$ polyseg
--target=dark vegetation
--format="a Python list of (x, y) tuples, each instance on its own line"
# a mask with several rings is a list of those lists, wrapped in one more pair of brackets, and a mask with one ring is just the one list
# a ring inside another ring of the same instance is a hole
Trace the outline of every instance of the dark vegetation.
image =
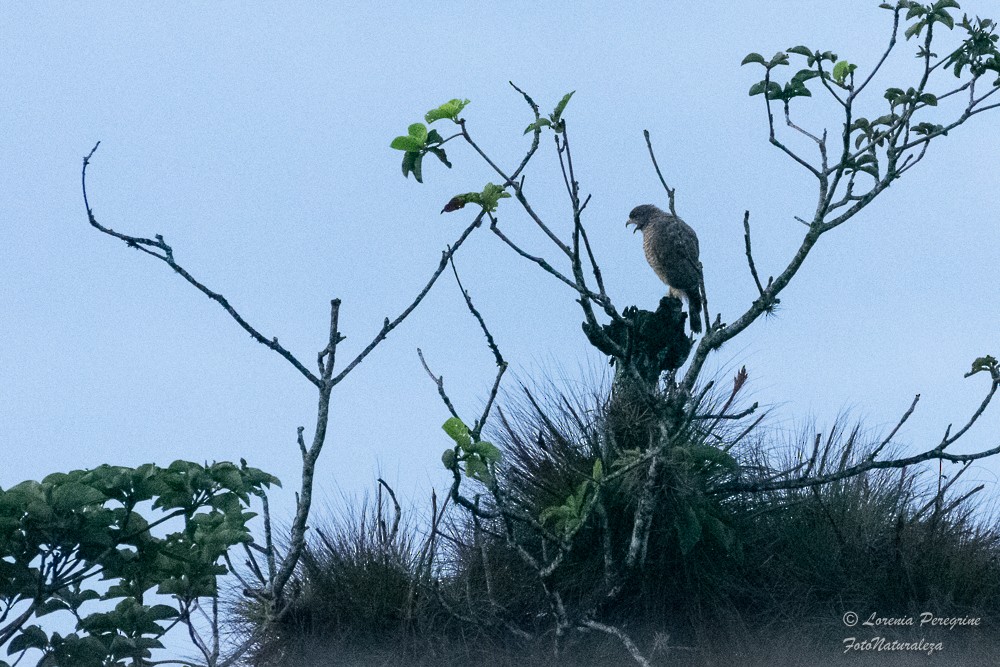
[[(628, 590), (600, 610), (606, 622), (625, 629), (651, 663), (664, 665), (991, 664), (1000, 641), (992, 622), (1000, 611), (1000, 527), (962, 479), (944, 479), (939, 494), (937, 474), (924, 467), (872, 471), (827, 485), (765, 493), (724, 495), (708, 493), (718, 469), (677, 459), (659, 490), (646, 563)], [(613, 665), (629, 661), (617, 638), (596, 631), (569, 634), (556, 657), (545, 595), (498, 526), (462, 516), (434, 531), (438, 546), (430, 545), (430, 519), (404, 520), (381, 488), (376, 500), (326, 521), (314, 534), (296, 579), (301, 592), (293, 612), (255, 647), (253, 665), (467, 665)], [(501, 407), (493, 438), (504, 454), (501, 484), (518, 503), (537, 516), (578, 489), (598, 460), (611, 467), (613, 443), (624, 442), (619, 421), (635, 424), (642, 419), (599, 394), (572, 397), (547, 387), (538, 394), (529, 390)], [(746, 474), (783, 470), (817, 451), (822, 470), (840, 470), (868, 456), (884, 439), (842, 419), (821, 437), (807, 431), (793, 444), (769, 427), (723, 422), (690, 434), (691, 439), (728, 449)], [(604, 494), (605, 515), (591, 515), (559, 572), (567, 606), (583, 607), (604, 597), (605, 562), (601, 534), (609, 533), (615, 543), (628, 541), (639, 476), (625, 476)], [(984, 626), (947, 629), (844, 627), (842, 616), (852, 610), (864, 617), (919, 617), (926, 610), (939, 617), (982, 617)], [(846, 637), (943, 641), (943, 651), (844, 655)], [(694, 511), (702, 518), (703, 533), (694, 544), (685, 544), (685, 514)], [(245, 629), (255, 625), (255, 608), (243, 605), (238, 616)], [(529, 549), (542, 549), (532, 530), (523, 530), (518, 539)]]

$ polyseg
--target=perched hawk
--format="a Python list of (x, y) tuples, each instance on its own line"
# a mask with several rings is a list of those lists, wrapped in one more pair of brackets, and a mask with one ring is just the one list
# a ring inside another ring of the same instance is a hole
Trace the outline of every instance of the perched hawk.
[(635, 231), (641, 230), (643, 234), (643, 246), (647, 260), (657, 275), (670, 289), (671, 296), (684, 295), (689, 305), (690, 324), (692, 332), (700, 333), (702, 329), (701, 316), (702, 301), (700, 291), (702, 271), (699, 261), (699, 244), (695, 231), (678, 217), (669, 214), (650, 204), (638, 206), (632, 210), (627, 223), (635, 225)]

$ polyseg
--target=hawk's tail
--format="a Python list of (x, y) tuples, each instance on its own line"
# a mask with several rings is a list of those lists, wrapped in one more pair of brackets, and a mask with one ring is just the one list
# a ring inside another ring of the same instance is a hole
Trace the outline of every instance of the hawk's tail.
[(695, 287), (694, 289), (685, 292), (689, 305), (689, 314), (690, 326), (693, 333), (701, 333), (702, 329), (701, 315), (702, 307), (702, 301), (699, 288)]

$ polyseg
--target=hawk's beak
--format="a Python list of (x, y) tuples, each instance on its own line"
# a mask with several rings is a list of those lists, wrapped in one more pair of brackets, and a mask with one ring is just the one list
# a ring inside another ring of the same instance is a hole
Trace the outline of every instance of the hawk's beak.
[(637, 232), (639, 228), (638, 224), (632, 219), (631, 218), (625, 223), (626, 227), (631, 224), (634, 225), (633, 233)]

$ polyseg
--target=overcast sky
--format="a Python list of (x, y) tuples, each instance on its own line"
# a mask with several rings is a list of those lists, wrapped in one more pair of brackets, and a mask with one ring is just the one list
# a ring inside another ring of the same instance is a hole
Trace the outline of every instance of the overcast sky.
[[(0, 117), (6, 166), (0, 188), (0, 452), (0, 486), (82, 466), (246, 459), (284, 479), (274, 505), (287, 517), (299, 477), (295, 427), (314, 425), (314, 388), (280, 357), (254, 342), (219, 308), (162, 265), (89, 227), (80, 194), (80, 159), (101, 139), (90, 173), (90, 200), (101, 223), (134, 235), (163, 234), (181, 264), (310, 365), (324, 342), (330, 298), (343, 298), (341, 359), (350, 358), (410, 301), (475, 210), (438, 215), (448, 198), (498, 179), (458, 141), (447, 145), (454, 169), (426, 160), (423, 185), (400, 175), (400, 156), (388, 143), (427, 110), (455, 96), (472, 100), (464, 113), (472, 133), (501, 164), (512, 166), (527, 147), (528, 108), (506, 82), (511, 79), (548, 109), (566, 92), (577, 91), (567, 110), (580, 186), (593, 197), (585, 218), (615, 302), (653, 309), (664, 290), (624, 223), (633, 205), (666, 201), (646, 154), (641, 130), (650, 129), (668, 181), (677, 187), (677, 211), (699, 232), (710, 306), (732, 322), (755, 294), (743, 255), (742, 211), (751, 210), (758, 267), (764, 276), (781, 271), (794, 251), (816, 202), (812, 177), (768, 144), (761, 99), (746, 96), (760, 71), (738, 65), (748, 51), (774, 52), (800, 43), (835, 51), (867, 71), (885, 45), (892, 16), (867, 0), (822, 4), (771, 0), (732, 2), (568, 3), (325, 3), (4, 3), (0, 9), (0, 77), (4, 93)], [(822, 427), (845, 409), (874, 428), (891, 427), (919, 391), (924, 399), (899, 439), (913, 448), (936, 444), (948, 422), (965, 420), (987, 389), (987, 378), (962, 379), (974, 357), (1000, 353), (997, 269), (1000, 114), (983, 114), (932, 146), (927, 158), (853, 221), (824, 237), (784, 295), (779, 315), (759, 322), (717, 354), (714, 367), (748, 368), (753, 398), (774, 408), (772, 423), (792, 430), (814, 417)], [(447, 415), (414, 352), (418, 345), (471, 422), (493, 379), (492, 357), (447, 275), (418, 309), (334, 394), (331, 433), (317, 474), (321, 496), (334, 505), (371, 487), (380, 473), (410, 502), (425, 503), (431, 488), (449, 482), (439, 456), (448, 443), (439, 427)], [(458, 253), (458, 268), (514, 371), (508, 379), (575, 381), (605, 368), (580, 331), (581, 314), (569, 291), (480, 229)], [(561, 234), (569, 231), (568, 204), (548, 141), (525, 185), (538, 210)], [(557, 257), (509, 199), (500, 208), (501, 225), (533, 252)], [(914, 82), (913, 44), (903, 44), (880, 88)], [(962, 449), (996, 445), (999, 421), (994, 409), (962, 444)], [(819, 96), (802, 104), (801, 123), (819, 131), (830, 100)], [(880, 90), (871, 88), (867, 115), (884, 114)], [(967, 0), (966, 11), (989, 13), (993, 3)], [(997, 481), (991, 464), (978, 467), (974, 478)], [(816, 148), (790, 140), (812, 159)]]

